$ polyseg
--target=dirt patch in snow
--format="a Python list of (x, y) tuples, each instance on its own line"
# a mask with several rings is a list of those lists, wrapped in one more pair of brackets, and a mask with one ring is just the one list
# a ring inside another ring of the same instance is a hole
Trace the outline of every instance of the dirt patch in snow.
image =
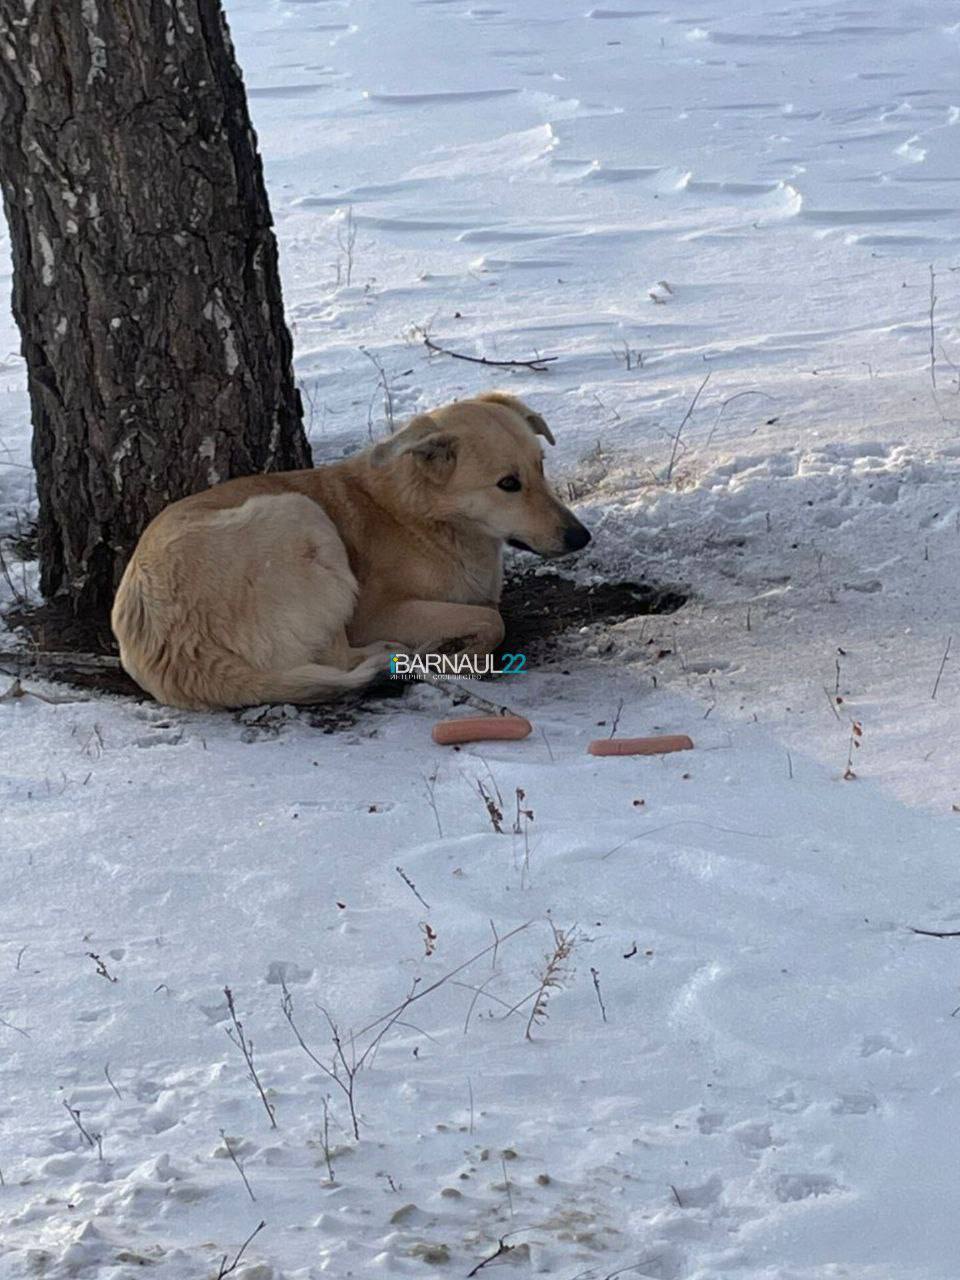
[(524, 652), (529, 660), (540, 658), (556, 638), (566, 632), (599, 623), (614, 624), (633, 617), (676, 612), (688, 599), (679, 587), (647, 583), (619, 582), (600, 582), (584, 585), (554, 572), (529, 572), (507, 577), (501, 599), (501, 610), (506, 626), (506, 639), (500, 652)]

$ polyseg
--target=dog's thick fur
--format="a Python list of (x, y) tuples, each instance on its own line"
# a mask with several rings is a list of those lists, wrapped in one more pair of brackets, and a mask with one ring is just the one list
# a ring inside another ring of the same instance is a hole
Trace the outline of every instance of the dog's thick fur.
[[(554, 443), (544, 420), (512, 395), (492, 392), (420, 415), (388, 439), (343, 462), (310, 470), (251, 476), (224, 483), (168, 506), (146, 529), (122, 578), (111, 616), (123, 667), (157, 701), (189, 709), (236, 707), (273, 701), (315, 702), (364, 685), (387, 672), (387, 654), (398, 649), (425, 652), (446, 649), (483, 656), (496, 648), (505, 633), (498, 607), (502, 582), (501, 551), (507, 540), (548, 558), (581, 548), (590, 538), (586, 530), (555, 496), (544, 479), (540, 437)], [(499, 486), (507, 476), (520, 483), (519, 490)]]

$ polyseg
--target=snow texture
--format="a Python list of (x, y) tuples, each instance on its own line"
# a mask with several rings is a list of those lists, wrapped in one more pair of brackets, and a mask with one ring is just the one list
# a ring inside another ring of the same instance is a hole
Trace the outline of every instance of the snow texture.
[[(530, 740), (453, 751), (432, 746), (428, 729), (450, 707), (431, 689), (368, 707), (354, 725), (326, 735), (291, 708), (204, 717), (111, 697), (0, 701), (0, 1275), (11, 1280), (204, 1280), (227, 1268), (260, 1220), (235, 1280), (451, 1276), (542, 1275), (568, 1280), (956, 1280), (958, 944), (910, 931), (960, 929), (957, 696), (960, 445), (957, 23), (938, 0), (841, 7), (827, 0), (676, 0), (660, 7), (512, 0), (232, 0), (228, 8), (264, 158), (313, 449), (324, 462), (382, 435), (387, 422), (499, 382), (537, 406), (559, 438), (549, 463), (596, 536), (575, 574), (685, 584), (691, 599), (677, 614), (588, 629), (496, 693), (537, 725)], [(11, 320), (0, 342), (0, 534), (12, 537), (34, 508), (25, 377)], [(584, 750), (619, 715), (616, 733), (689, 732), (697, 750), (662, 758), (592, 759)], [(494, 359), (558, 356), (549, 373), (493, 371), (425, 351), (422, 332), (444, 347)], [(525, 1036), (555, 926), (572, 949)], [(232, 1039), (224, 987), (231, 989), (276, 1128)], [(356, 1073), (354, 1131), (327, 1014)], [(374, 1047), (383, 1017), (416, 995)], [(478, 783), (504, 813), (496, 832)]]

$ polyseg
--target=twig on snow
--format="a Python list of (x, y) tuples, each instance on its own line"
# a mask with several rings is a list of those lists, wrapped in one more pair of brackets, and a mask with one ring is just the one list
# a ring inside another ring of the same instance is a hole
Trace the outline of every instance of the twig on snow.
[(120, 980), (116, 977), (109, 972), (105, 963), (99, 955), (88, 951), (87, 956), (95, 961), (97, 975), (102, 977), (112, 983), (116, 983)]
[(435, 688), (446, 697), (450, 699), (454, 706), (465, 705), (471, 706), (487, 715), (512, 716), (517, 714), (508, 706), (495, 703), (477, 694), (458, 686), (444, 678), (430, 674), (424, 682)]
[(931, 695), (932, 700), (936, 699), (939, 686), (951, 648), (952, 642), (952, 634), (947, 641), (936, 679)]
[(438, 354), (444, 354), (460, 360), (491, 367), (501, 367), (524, 368), (539, 372), (547, 372), (547, 365), (558, 360), (556, 356), (537, 357), (525, 360), (509, 359), (503, 360), (472, 356), (445, 348), (434, 342), (427, 333), (422, 333), (423, 344), (431, 351)]
[(489, 1264), (511, 1252), (517, 1247), (507, 1244), (505, 1238), (500, 1238), (497, 1250), (491, 1255), (476, 1265), (467, 1275), (467, 1280), (470, 1280)]
[(109, 1071), (109, 1063), (106, 1063), (104, 1069), (104, 1075), (118, 1099), (122, 1100), (123, 1096), (122, 1093), (111, 1077)]

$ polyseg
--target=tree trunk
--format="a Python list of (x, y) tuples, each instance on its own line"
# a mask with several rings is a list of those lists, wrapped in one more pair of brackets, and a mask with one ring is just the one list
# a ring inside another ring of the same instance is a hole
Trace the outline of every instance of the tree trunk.
[(27, 364), (39, 503), (39, 547), (44, 595), (66, 595), (79, 613), (104, 610), (142, 528), (166, 503), (237, 474), (310, 465), (291, 365), (291, 342), (283, 317), (275, 237), (243, 86), (219, 0), (0, 0), (0, 180), (11, 233), (14, 268), (13, 307)]

